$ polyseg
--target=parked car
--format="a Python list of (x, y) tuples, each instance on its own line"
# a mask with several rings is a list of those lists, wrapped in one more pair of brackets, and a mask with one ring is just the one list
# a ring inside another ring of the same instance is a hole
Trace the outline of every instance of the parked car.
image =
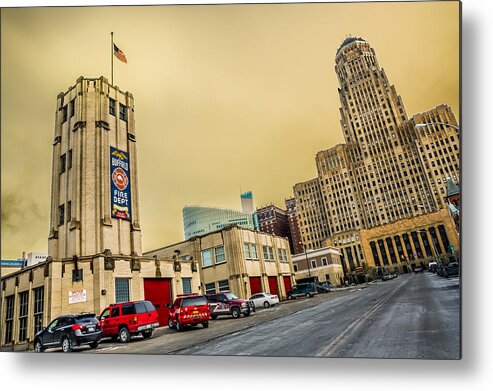
[(330, 291), (330, 283), (326, 282), (321, 283), (323, 284), (316, 284), (316, 287), (317, 293), (329, 293)]
[(423, 271), (423, 269), (421, 265), (416, 265), (418, 266), (415, 266), (414, 270), (415, 274), (420, 273), (424, 272)]
[(178, 295), (173, 304), (169, 305), (169, 312), (168, 325), (170, 329), (175, 329), (178, 331), (182, 331), (185, 326), (192, 326), (200, 324), (206, 329), (209, 325), (210, 313), (208, 301), (204, 296), (200, 296), (197, 294), (188, 294), (186, 295)]
[(248, 316), (253, 312), (255, 312), (255, 306), (253, 301), (239, 298), (231, 292), (222, 292), (217, 294), (207, 294), (206, 297), (209, 304), (210, 313), (211, 319), (215, 319), (221, 315), (230, 315), (234, 318), (239, 318), (241, 315)]
[(459, 276), (459, 264), (456, 262), (450, 262), (448, 265), (443, 268), (443, 276), (446, 278), (454, 276)]
[(428, 264), (428, 270), (431, 272), (436, 273), (438, 265), (438, 263), (433, 261)]
[(252, 296), (248, 299), (254, 303), (255, 308), (268, 308), (275, 305), (275, 304), (279, 303), (279, 299), (277, 295), (273, 295), (269, 293), (263, 292), (252, 295)]
[(443, 277), (444, 275), (444, 268), (445, 266), (443, 264), (439, 264), (437, 267), (437, 274), (438, 276)]
[(132, 302), (127, 302), (112, 304), (103, 311), (100, 316), (103, 332), (103, 337), (111, 337), (115, 342), (118, 338), (121, 343), (126, 343), (130, 341), (131, 337), (140, 334), (145, 338), (150, 338), (155, 328), (159, 327), (158, 314), (152, 303), (148, 301), (136, 301)]
[(89, 313), (71, 314), (59, 316), (50, 322), (48, 326), (36, 333), (34, 340), (34, 348), (35, 352), (42, 352), (47, 348), (61, 347), (63, 352), (71, 352), (74, 347), (78, 347), (82, 345), (89, 345), (92, 349), (97, 348), (102, 337), (101, 325), (95, 314)]
[(393, 279), (397, 277), (397, 274), (395, 273), (387, 272), (383, 274), (382, 279), (383, 280), (389, 280)]
[(292, 287), (290, 291), (287, 292), (287, 298), (288, 300), (295, 299), (298, 297), (312, 297), (317, 294), (316, 285), (313, 283), (307, 283), (305, 284), (299, 284)]

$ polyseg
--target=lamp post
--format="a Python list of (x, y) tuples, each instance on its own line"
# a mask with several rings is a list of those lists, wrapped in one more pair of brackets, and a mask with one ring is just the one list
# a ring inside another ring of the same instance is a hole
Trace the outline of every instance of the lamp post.
[(458, 133), (460, 130), (460, 128), (458, 126), (447, 123), (439, 122), (429, 122), (431, 123), (421, 124), (416, 124), (415, 127), (417, 130), (425, 128), (429, 125), (441, 125), (450, 127), (456, 129)]
[[(429, 208), (433, 211), (435, 212), (439, 212), (439, 209), (434, 206), (430, 206)], [(418, 207), (418, 208), (423, 210), (427, 208), (424, 205), (418, 204), (415, 206)]]
[(307, 254), (306, 247), (302, 242), (299, 242), (299, 244), (303, 245), (305, 256), (307, 262), (308, 272), (308, 277), (311, 277), (311, 270)]

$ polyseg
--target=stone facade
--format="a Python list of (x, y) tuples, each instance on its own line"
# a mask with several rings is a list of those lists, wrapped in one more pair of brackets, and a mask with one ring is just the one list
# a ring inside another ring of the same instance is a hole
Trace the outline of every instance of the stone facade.
[(295, 279), (298, 280), (313, 277), (317, 281), (321, 283), (329, 281), (332, 286), (342, 285), (344, 275), (341, 260), (341, 253), (337, 248), (331, 247), (325, 247), (320, 249), (307, 251), (306, 253), (297, 254), (292, 258), (295, 271)]
[(286, 298), (285, 278), (289, 278), (290, 284), (294, 283), (293, 275), (294, 275), (288, 240), (282, 237), (256, 231), (241, 228), (237, 226), (231, 226), (224, 229), (162, 248), (146, 252), (145, 256), (169, 257), (175, 255), (180, 259), (189, 259), (196, 260), (199, 266), (201, 292), (205, 294), (227, 289), (244, 299), (252, 296), (252, 279), (259, 279), (262, 291), (270, 291), (269, 277), (274, 277), (277, 284), (278, 293), (281, 300)]
[[(386, 260), (396, 258), (394, 246), (377, 240), (379, 247), (376, 253), (370, 249), (370, 238), (378, 227), (416, 232), (429, 229), (422, 216), (430, 213), (431, 220), (441, 216), (442, 222), (434, 220), (435, 228), (441, 225), (441, 232), (446, 232), (448, 241), (458, 243), (457, 235), (448, 229), (451, 217), (441, 212), (445, 207), (446, 177), (459, 180), (459, 138), (456, 130), (457, 122), (449, 106), (441, 105), (408, 118), (403, 102), (378, 62), (375, 51), (364, 38), (348, 37), (343, 42), (337, 52), (335, 69), (340, 85), (339, 89), (341, 124), (345, 143), (317, 153), (316, 159), (318, 178), (294, 185), (293, 190), (295, 194), (303, 244), (309, 249), (320, 248), (324, 242), (341, 249), (342, 263), (345, 273), (355, 274), (377, 266), (378, 250)], [(428, 254), (434, 248), (427, 245), (431, 237), (426, 236), (421, 240), (421, 232), (416, 241), (424, 240)], [(421, 255), (414, 258), (425, 259), (429, 255)], [(416, 128), (417, 123), (428, 125)], [(397, 260), (398, 269), (404, 269)], [(447, 254), (445, 246), (441, 254)]]

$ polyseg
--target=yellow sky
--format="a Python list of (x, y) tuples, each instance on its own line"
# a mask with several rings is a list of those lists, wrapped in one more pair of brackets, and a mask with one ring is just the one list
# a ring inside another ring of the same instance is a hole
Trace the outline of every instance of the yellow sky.
[(316, 177), (315, 153), (343, 141), (339, 123), (339, 104), (334, 66), (335, 52), (347, 34), (364, 37), (376, 51), (379, 62), (403, 99), (408, 115), (429, 109), (441, 103), (449, 104), (459, 120), (459, 11), (457, 2), (424, 2), (420, 3), (282, 4), (240, 5), (54, 8), (1, 9), (1, 200), (2, 212), (1, 259), (16, 259), (25, 251), (46, 251), (49, 226), (52, 147), (56, 96), (73, 84), (78, 77), (110, 77), (110, 32), (115, 31), (115, 42), (127, 56), (128, 65), (115, 60), (115, 85), (134, 94), (140, 182), (141, 215), (144, 251), (183, 240), (181, 207), (194, 204), (240, 209), (239, 191), (253, 190), (256, 207), (271, 203), (283, 206), (284, 199), (291, 196), (293, 184)]

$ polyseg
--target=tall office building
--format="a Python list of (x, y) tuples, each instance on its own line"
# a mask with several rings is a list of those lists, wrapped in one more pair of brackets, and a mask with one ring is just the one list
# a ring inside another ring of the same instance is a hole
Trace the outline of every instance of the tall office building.
[(292, 197), (285, 200), (286, 212), (287, 214), (292, 246), (291, 250), (293, 254), (298, 254), (304, 251), (302, 239), (296, 211), (296, 198)]
[[(459, 143), (456, 119), (449, 106), (441, 105), (408, 118), (402, 100), (380, 66), (373, 48), (363, 38), (347, 37), (336, 52), (335, 69), (339, 83), (341, 126), (346, 143), (317, 153), (316, 160), (319, 177), (293, 186), (303, 244), (309, 248), (319, 248), (323, 243), (341, 248), (344, 269), (353, 271), (369, 265), (391, 265), (403, 269), (401, 263), (423, 259), (439, 249), (439, 253), (450, 253), (450, 241), (456, 242), (447, 213), (440, 213), (446, 205), (446, 177), (459, 181)], [(392, 235), (394, 230), (402, 230), (402, 235)], [(416, 124), (429, 124), (416, 130)]]

